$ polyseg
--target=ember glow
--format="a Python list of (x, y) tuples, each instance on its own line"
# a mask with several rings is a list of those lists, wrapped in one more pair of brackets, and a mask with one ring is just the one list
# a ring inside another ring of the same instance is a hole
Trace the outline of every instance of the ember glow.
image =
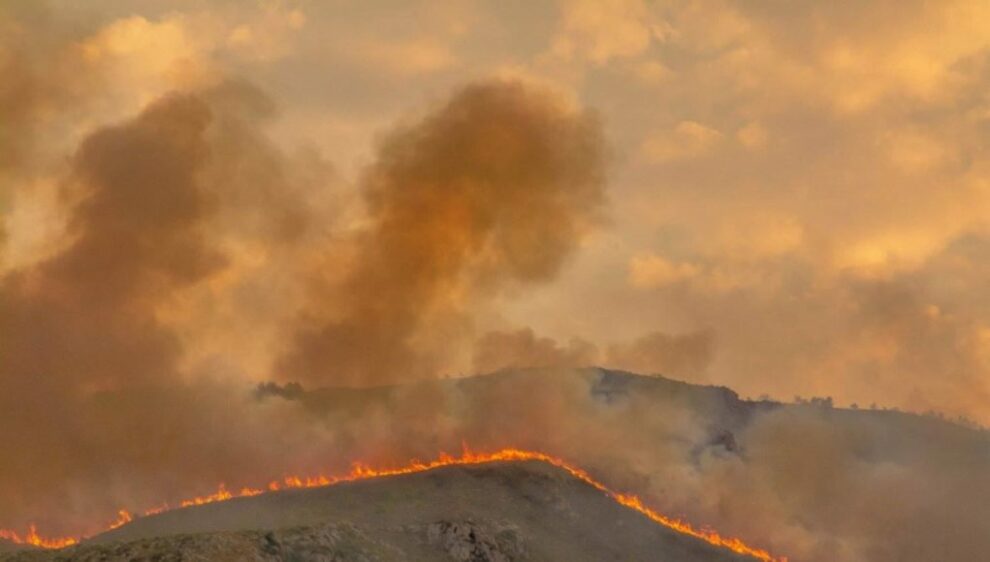
[[(221, 483), (215, 493), (182, 500), (179, 504), (181, 508), (196, 506), (291, 489), (324, 487), (342, 483), (418, 473), (449, 466), (479, 465), (488, 463), (537, 461), (546, 463), (563, 470), (579, 480), (595, 488), (620, 504), (636, 511), (658, 524), (680, 533), (700, 539), (712, 545), (767, 562), (788, 562), (786, 557), (773, 555), (766, 550), (749, 545), (739, 538), (724, 536), (711, 529), (697, 527), (690, 523), (660, 513), (647, 505), (636, 495), (614, 491), (582, 469), (561, 458), (543, 452), (511, 448), (485, 453), (474, 452), (465, 447), (460, 457), (442, 453), (436, 459), (428, 461), (413, 460), (404, 466), (394, 467), (373, 467), (363, 463), (355, 463), (351, 471), (343, 475), (321, 475), (313, 477), (286, 476), (282, 481), (272, 481), (264, 488), (246, 487), (236, 491), (229, 490)], [(15, 543), (50, 549), (57, 549), (79, 544), (82, 538), (72, 537), (50, 538), (41, 537), (33, 525), (23, 537), (16, 532), (0, 529), (0, 537)], [(117, 519), (107, 527), (108, 532), (132, 521), (135, 517), (127, 510), (119, 510)], [(155, 515), (171, 509), (165, 504), (144, 511), (145, 516)]]

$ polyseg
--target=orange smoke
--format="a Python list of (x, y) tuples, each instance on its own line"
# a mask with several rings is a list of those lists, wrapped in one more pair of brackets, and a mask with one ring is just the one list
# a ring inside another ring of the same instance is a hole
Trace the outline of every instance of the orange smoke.
[[(266, 488), (245, 487), (238, 491), (230, 491), (221, 483), (216, 492), (180, 501), (180, 507), (187, 507), (219, 502), (241, 497), (248, 497), (283, 489), (323, 487), (346, 482), (423, 472), (443, 467), (505, 462), (539, 461), (564, 470), (574, 477), (602, 492), (618, 503), (642, 514), (654, 522), (677, 532), (703, 540), (713, 545), (766, 562), (787, 562), (787, 558), (772, 555), (766, 550), (748, 545), (739, 538), (723, 536), (711, 529), (697, 527), (687, 522), (664, 515), (645, 505), (638, 496), (614, 491), (594, 478), (586, 471), (562, 459), (543, 452), (508, 448), (489, 453), (474, 453), (465, 446), (461, 455), (457, 457), (442, 453), (432, 461), (413, 460), (404, 466), (393, 468), (376, 468), (357, 462), (347, 475), (307, 477), (287, 476), (282, 482), (274, 481), (269, 483)], [(0, 529), (0, 537), (18, 544), (28, 544), (43, 548), (56, 549), (78, 544), (81, 539), (72, 537), (56, 538), (42, 538), (32, 524), (27, 535), (23, 537), (12, 531)], [(108, 526), (107, 530), (115, 529), (133, 520), (133, 516), (126, 510), (119, 510), (118, 519)], [(145, 515), (155, 515), (171, 508), (165, 504), (145, 511)]]

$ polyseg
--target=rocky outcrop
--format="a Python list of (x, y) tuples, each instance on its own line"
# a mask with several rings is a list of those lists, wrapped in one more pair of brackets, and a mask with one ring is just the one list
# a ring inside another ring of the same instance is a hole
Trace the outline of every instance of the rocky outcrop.
[(427, 539), (430, 544), (438, 547), (452, 560), (458, 562), (515, 562), (524, 559), (524, 550), (518, 533), (512, 528), (497, 530), (470, 521), (460, 522), (441, 521), (428, 525), (427, 530)]

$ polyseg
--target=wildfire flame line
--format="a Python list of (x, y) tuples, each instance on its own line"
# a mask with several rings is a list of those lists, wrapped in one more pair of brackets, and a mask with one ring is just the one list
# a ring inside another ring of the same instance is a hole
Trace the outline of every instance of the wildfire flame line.
[[(697, 527), (687, 522), (664, 515), (645, 505), (638, 496), (614, 491), (595, 479), (586, 471), (562, 459), (543, 452), (508, 448), (489, 453), (473, 453), (465, 446), (461, 456), (452, 456), (442, 452), (435, 460), (425, 462), (414, 460), (405, 466), (394, 468), (376, 468), (357, 462), (347, 475), (306, 477), (289, 476), (280, 481), (270, 482), (266, 488), (247, 487), (232, 492), (222, 483), (214, 493), (181, 501), (180, 507), (196, 506), (286, 489), (323, 487), (346, 482), (417, 473), (454, 465), (475, 465), (499, 462), (541, 461), (565, 471), (572, 476), (600, 491), (618, 503), (636, 511), (658, 524), (680, 533), (700, 539), (710, 544), (765, 562), (787, 562), (787, 558), (772, 555), (766, 550), (748, 545), (739, 538), (723, 536), (711, 529)], [(58, 549), (78, 544), (81, 539), (76, 537), (47, 538), (40, 535), (33, 524), (24, 536), (10, 530), (0, 529), (0, 538), (16, 543), (51, 549)], [(117, 519), (108, 525), (107, 530), (119, 528), (133, 520), (134, 516), (126, 510), (119, 510)], [(145, 516), (157, 514), (172, 509), (167, 503), (144, 511)]]

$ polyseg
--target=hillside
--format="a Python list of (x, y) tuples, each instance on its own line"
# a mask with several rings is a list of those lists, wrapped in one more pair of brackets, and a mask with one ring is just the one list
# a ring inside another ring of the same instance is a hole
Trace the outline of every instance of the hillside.
[(4, 539), (0, 539), (0, 556), (4, 553), (22, 549), (23, 547), (12, 542)]
[[(841, 559), (835, 545), (851, 545), (865, 559), (878, 561), (929, 560), (921, 552), (952, 551), (954, 560), (977, 559), (986, 546), (990, 433), (934, 417), (882, 410), (834, 408), (828, 400), (792, 404), (742, 399), (730, 389), (601, 369), (576, 370), (509, 370), (482, 376), (360, 389), (264, 385), (255, 392), (258, 401), (302, 409), (337, 432), (342, 451), (355, 444), (392, 451), (397, 461), (432, 458), (440, 451), (456, 452), (462, 440), (472, 446), (497, 442), (501, 435), (513, 435), (510, 445), (551, 452), (585, 469), (616, 490), (633, 492), (664, 511), (699, 525), (707, 524), (794, 559), (824, 561)], [(76, 560), (169, 559), (172, 555), (211, 560), (671, 560), (696, 562), (739, 559), (658, 526), (553, 467), (531, 462), (442, 468), (419, 474), (358, 482), (321, 489), (288, 491), (147, 517), (62, 553), (20, 553), (0, 560)], [(435, 427), (445, 427), (454, 440), (430, 441)], [(901, 523), (893, 530), (874, 515), (879, 511)], [(787, 542), (787, 536), (813, 538)]]
[(25, 552), (0, 558), (5, 561), (180, 559), (245, 560), (436, 561), (541, 561), (666, 560), (682, 562), (723, 562), (748, 560), (658, 525), (638, 513), (620, 505), (592, 487), (557, 468), (536, 461), (449, 468), (308, 490), (292, 490), (168, 512), (145, 518), (91, 539), (81, 546), (58, 552)]

